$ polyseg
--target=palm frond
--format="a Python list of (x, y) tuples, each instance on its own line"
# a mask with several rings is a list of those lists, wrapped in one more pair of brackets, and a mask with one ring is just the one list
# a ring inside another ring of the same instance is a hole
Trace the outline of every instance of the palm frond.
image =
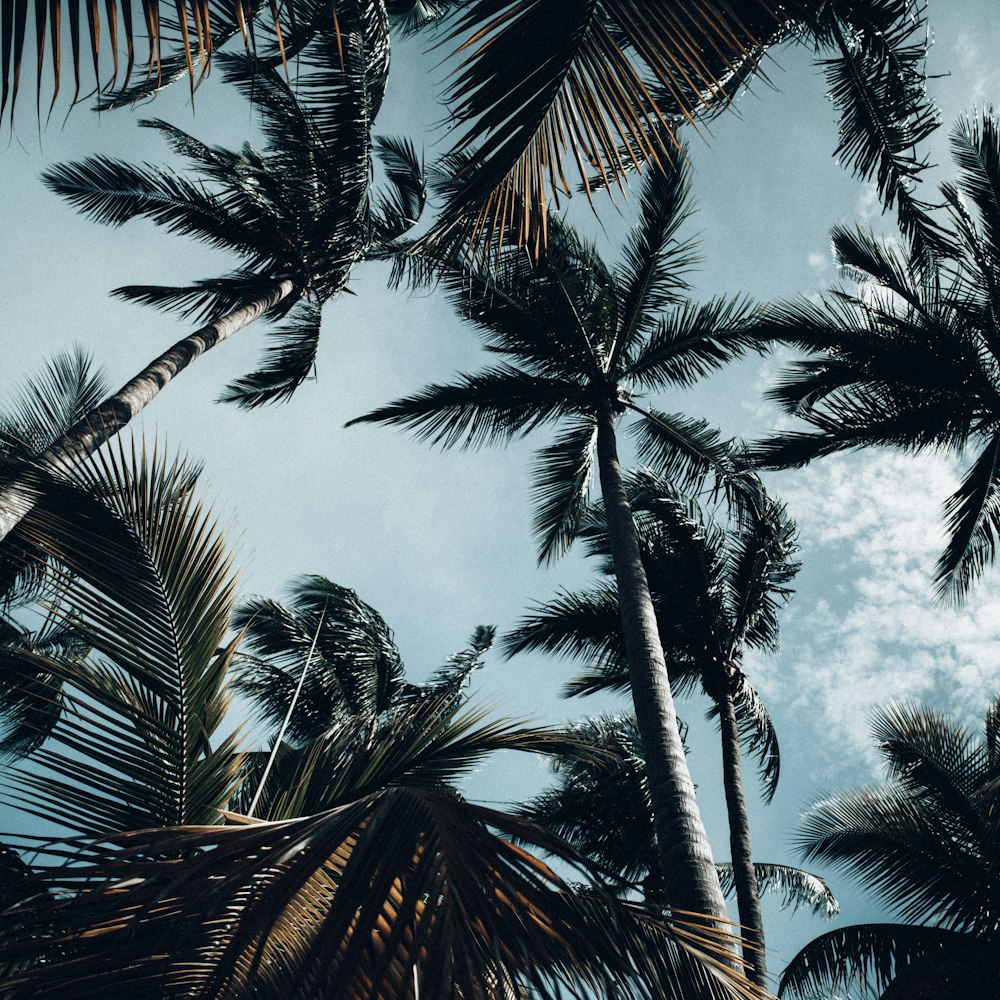
[(620, 357), (631, 357), (637, 338), (652, 332), (661, 313), (689, 288), (686, 275), (698, 261), (693, 240), (680, 241), (678, 232), (691, 213), (690, 198), (690, 166), (684, 147), (669, 169), (649, 171), (643, 179), (639, 203), (639, 220), (627, 237), (616, 272), (616, 285), (619, 291), (619, 329), (609, 364), (610, 370), (618, 370)]
[(389, 192), (378, 196), (374, 203), (373, 222), (375, 239), (384, 246), (389, 244), (414, 227), (420, 218), (427, 200), (427, 185), (423, 158), (418, 156), (412, 142), (406, 139), (377, 136), (374, 140), (375, 150), (384, 169), (386, 178), (391, 186)]
[[(64, 710), (64, 702), (61, 681), (57, 673), (51, 669), (51, 653), (31, 635), (4, 619), (0, 619), (0, 737), (0, 760), (6, 763), (29, 756), (49, 739)], [(78, 648), (66, 653), (65, 659), (75, 658), (79, 662), (86, 654), (86, 648)]]
[(289, 738), (294, 744), (317, 740), (348, 715), (373, 720), (401, 696), (404, 689), (403, 665), (390, 628), (378, 612), (360, 599), (354, 591), (319, 576), (302, 576), (289, 585), (290, 605), (257, 597), (242, 602), (234, 612), (233, 625), (245, 634), (244, 647), (255, 655), (240, 654), (236, 664), (235, 689), (250, 699), (260, 719), (275, 727), (284, 719), (304, 661), (315, 640), (314, 662), (306, 676), (300, 706), (288, 725)]
[(485, 654), (492, 648), (496, 638), (496, 627), (491, 625), (479, 625), (470, 637), (468, 646), (460, 652), (450, 655), (444, 665), (433, 672), (422, 684), (409, 686), (400, 697), (401, 702), (411, 699), (421, 699), (431, 697), (451, 697), (457, 701), (473, 672), (483, 667)]
[(892, 980), (911, 965), (928, 956), (962, 948), (968, 943), (964, 935), (935, 928), (909, 926), (902, 924), (864, 924), (840, 928), (824, 933), (800, 950), (783, 972), (778, 989), (779, 996), (812, 1000), (821, 989), (835, 990), (859, 983), (869, 985), (880, 997)]
[(235, 735), (212, 742), (229, 702), (223, 679), (234, 649), (222, 645), (234, 599), (234, 579), (221, 532), (192, 491), (192, 475), (184, 465), (134, 447), (130, 454), (123, 447), (80, 467), (69, 484), (52, 484), (19, 529), (60, 570), (53, 570), (48, 601), (55, 619), (94, 651), (86, 662), (48, 656), (45, 668), (61, 683), (62, 713), (48, 743), (33, 756), (37, 768), (17, 774), (16, 786), (30, 793), (27, 807), (37, 815), (83, 833), (187, 821), (211, 822), (231, 792), (239, 765)]
[(777, 34), (789, 17), (813, 8), (812, 4), (698, 2), (665, 6), (634, 0), (566, 5), (556, 0), (517, 4), (503, 0), (482, 0), (464, 7), (454, 19), (452, 37), (461, 41), (459, 64), (448, 96), (457, 134), (454, 149), (477, 148), (476, 163), (457, 176), (444, 214), (445, 221), (476, 217), (487, 241), (502, 233), (512, 242), (540, 248), (545, 242), (548, 204), (571, 192), (568, 174), (576, 173), (590, 196), (589, 173), (596, 171), (604, 184), (616, 182), (628, 169), (644, 165), (662, 171), (680, 155), (673, 127), (702, 108), (729, 99), (722, 80), (748, 62), (756, 62), (764, 44)]
[(315, 367), (320, 335), (321, 308), (309, 302), (299, 302), (284, 323), (268, 331), (269, 346), (265, 348), (263, 358), (258, 369), (231, 382), (218, 397), (219, 402), (234, 403), (243, 409), (253, 409), (267, 404), (287, 401), (312, 374)]
[(947, 545), (936, 565), (935, 576), (939, 596), (959, 599), (967, 595), (972, 585), (994, 560), (1000, 526), (1000, 435), (995, 435), (988, 442), (968, 471), (957, 491), (944, 502), (945, 523), (949, 533)]
[[(796, 910), (804, 906), (817, 916), (834, 917), (841, 911), (839, 904), (829, 887), (821, 878), (805, 870), (785, 865), (754, 861), (753, 865), (760, 893), (780, 895), (780, 908)], [(730, 898), (735, 892), (735, 880), (732, 865), (728, 863), (717, 863), (723, 893)]]
[(787, 603), (793, 592), (789, 586), (802, 565), (793, 558), (798, 551), (796, 523), (791, 520), (784, 505), (763, 495), (754, 506), (754, 517), (745, 518), (739, 530), (731, 532), (728, 537), (726, 551), (725, 595), (731, 640), (750, 647), (773, 651), (777, 651), (778, 635), (778, 611)]
[(11, 398), (6, 401), (0, 417), (0, 448), (5, 454), (38, 455), (56, 438), (100, 402), (111, 391), (106, 376), (94, 367), (93, 358), (79, 345), (69, 351), (58, 354), (36, 374), (24, 382)]
[(486, 709), (462, 709), (462, 701), (445, 689), (398, 707), (380, 718), (358, 715), (342, 718), (322, 738), (299, 748), (284, 747), (276, 762), (274, 779), (259, 803), (259, 815), (272, 820), (295, 818), (339, 806), (391, 786), (447, 790), (498, 750), (585, 756), (594, 752), (583, 740), (557, 730), (524, 726), (511, 719), (488, 719)]
[(911, 189), (929, 164), (916, 150), (939, 125), (939, 114), (927, 94), (925, 61), (930, 39), (922, 5), (903, 0), (877, 0), (863, 4), (828, 4), (821, 16), (819, 34), (838, 50), (838, 56), (823, 61), (832, 100), (840, 113), (839, 143), (835, 153), (860, 179), (876, 181), (879, 196), (886, 209), (896, 206), (900, 227), (906, 235), (934, 236), (934, 228), (927, 215), (928, 206), (914, 197)]
[[(212, 322), (252, 302), (274, 295), (276, 284), (269, 274), (243, 270), (213, 279), (200, 279), (187, 286), (135, 285), (122, 286), (113, 290), (111, 294), (121, 299), (170, 311), (176, 311), (182, 316), (206, 323)], [(298, 296), (293, 294), (281, 298), (263, 313), (269, 318), (278, 319), (286, 315), (295, 304)]]
[(346, 427), (362, 423), (379, 423), (411, 429), (419, 439), (445, 448), (454, 447), (471, 448), (503, 443), (524, 435), (541, 425), (573, 412), (583, 392), (556, 379), (533, 376), (509, 365), (498, 365), (474, 374), (461, 376), (461, 380), (454, 385), (430, 385), (415, 395), (401, 399), (347, 422)]
[(550, 763), (556, 775), (557, 785), (530, 799), (518, 810), (520, 814), (550, 830), (626, 884), (648, 879), (658, 871), (652, 813), (641, 741), (634, 717), (626, 715), (602, 715), (573, 725), (567, 732), (600, 750), (600, 755), (588, 760), (556, 754)]
[(987, 759), (966, 728), (938, 711), (912, 703), (900, 703), (881, 707), (874, 715), (871, 726), (872, 735), (884, 764), (892, 778), (918, 795), (946, 804), (948, 808), (974, 816), (976, 811), (971, 805), (974, 795), (993, 776)]
[(741, 357), (749, 350), (761, 350), (761, 343), (755, 331), (755, 315), (753, 307), (745, 300), (717, 299), (701, 305), (687, 303), (672, 310), (658, 322), (650, 337), (634, 357), (625, 361), (625, 369), (629, 377), (644, 387), (658, 389), (675, 386), (687, 386)]
[(502, 638), (501, 647), (506, 657), (529, 651), (541, 651), (557, 656), (606, 658), (623, 657), (617, 590), (612, 581), (578, 592), (567, 592), (544, 604), (536, 606), (531, 614), (522, 620), (515, 629)]
[[(713, 956), (726, 953), (727, 936), (678, 921), (669, 925), (636, 905), (618, 903), (600, 889), (588, 866), (564, 844), (526, 821), (464, 803), (452, 795), (395, 788), (305, 819), (211, 829), (189, 828), (124, 834), (88, 851), (82, 863), (41, 873), (43, 883), (73, 886), (59, 913), (64, 939), (72, 942), (72, 958), (37, 964), (3, 984), (10, 998), (71, 994), (84, 1000), (123, 990), (136, 994), (186, 992), (193, 996), (342, 997), (346, 1000), (408, 998), (428, 990), (484, 1000), (524, 986), (543, 1000), (558, 997), (565, 988), (610, 996), (625, 988), (646, 995), (697, 995), (711, 1000), (753, 995), (742, 978)], [(24, 935), (16, 957), (51, 954), (51, 941), (42, 937), (53, 904), (41, 896), (19, 915), (39, 932)], [(563, 880), (510, 837), (562, 857), (577, 877), (594, 887), (589, 893), (571, 892)]]
[[(767, 708), (755, 690), (744, 681), (733, 696), (734, 708), (740, 742), (747, 754), (756, 760), (759, 776), (763, 786), (764, 802), (770, 802), (776, 792), (780, 774), (780, 749), (776, 730)], [(719, 714), (718, 704), (714, 703), (707, 712), (708, 718), (717, 718)]]
[(707, 421), (677, 413), (669, 414), (650, 407), (646, 410), (636, 410), (642, 416), (629, 427), (636, 440), (637, 451), (642, 461), (655, 469), (679, 492), (691, 495), (714, 491), (724, 486), (725, 480), (734, 470), (731, 447)]
[(958, 120), (950, 135), (951, 152), (959, 169), (958, 184), (964, 196), (974, 204), (979, 213), (990, 261), (994, 269), (1000, 258), (1000, 132), (992, 106), (984, 109), (980, 118), (966, 118)]
[(115, 227), (137, 218), (147, 218), (171, 232), (193, 236), (210, 245), (250, 257), (258, 253), (259, 233), (247, 223), (252, 206), (244, 202), (241, 213), (232, 209), (233, 192), (229, 192), (229, 204), (224, 203), (219, 195), (173, 171), (153, 166), (137, 166), (104, 156), (94, 156), (78, 162), (58, 164), (43, 172), (42, 178), (47, 187), (67, 200), (84, 214), (98, 222)]
[(532, 476), (532, 499), (534, 510), (534, 532), (539, 542), (539, 563), (550, 562), (567, 551), (577, 535), (588, 505), (597, 435), (596, 421), (589, 419), (575, 422), (552, 443), (539, 451), (533, 463)]
[(831, 230), (831, 242), (838, 265), (847, 276), (858, 281), (873, 281), (883, 288), (891, 290), (913, 308), (921, 309), (924, 304), (920, 288), (916, 281), (912, 264), (903, 255), (898, 245), (887, 239), (880, 239), (872, 231), (838, 225)]
[(801, 828), (800, 842), (807, 860), (823, 859), (862, 879), (871, 893), (907, 921), (933, 922), (956, 929), (976, 929), (983, 919), (981, 906), (988, 908), (997, 889), (983, 877), (983, 860), (974, 844), (978, 826), (964, 811), (957, 812), (940, 802), (923, 809), (912, 792), (896, 784), (839, 794), (814, 806)]

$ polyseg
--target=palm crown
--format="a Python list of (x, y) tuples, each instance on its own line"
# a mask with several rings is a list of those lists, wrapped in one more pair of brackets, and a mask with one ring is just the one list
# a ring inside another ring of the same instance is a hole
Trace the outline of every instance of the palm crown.
[(959, 452), (969, 444), (979, 451), (958, 490), (944, 503), (949, 540), (937, 565), (936, 578), (941, 594), (963, 595), (993, 559), (1000, 527), (1000, 342), (996, 317), (1000, 314), (1000, 127), (989, 109), (977, 120), (962, 120), (951, 133), (952, 151), (959, 168), (957, 183), (942, 186), (951, 225), (938, 251), (912, 245), (910, 255), (869, 233), (838, 227), (833, 234), (834, 248), (845, 273), (861, 282), (858, 291), (834, 291), (819, 306), (804, 302), (771, 308), (760, 327), (761, 338), (785, 340), (813, 353), (790, 368), (770, 394), (786, 410), (805, 420), (812, 429), (778, 434), (756, 447), (756, 460), (766, 467), (795, 467), (821, 455), (873, 445), (888, 445), (911, 451), (933, 448)]
[(506, 250), (495, 263), (467, 257), (431, 262), (460, 314), (476, 326), (486, 351), (503, 361), (448, 385), (435, 385), (348, 422), (398, 425), (414, 430), (420, 438), (443, 447), (473, 447), (510, 441), (550, 422), (565, 426), (556, 442), (538, 452), (534, 469), (535, 528), (542, 561), (557, 556), (568, 547), (584, 518), (595, 459), (598, 411), (605, 404), (617, 414), (629, 411), (637, 415), (636, 436), (640, 454), (684, 486), (701, 482), (706, 474), (733, 472), (727, 445), (703, 422), (640, 404), (641, 391), (687, 386), (755, 345), (750, 334), (752, 311), (746, 302), (718, 300), (703, 305), (677, 304), (687, 285), (684, 276), (696, 260), (692, 243), (678, 236), (689, 211), (686, 161), (667, 174), (651, 173), (643, 180), (639, 221), (629, 236), (620, 262), (613, 269), (569, 227), (552, 222), (549, 247), (536, 263), (524, 250)]
[(1000, 876), (998, 855), (997, 790), (1000, 785), (1000, 702), (991, 704), (979, 735), (934, 709), (902, 704), (879, 711), (871, 728), (886, 770), (885, 783), (855, 791), (841, 792), (819, 802), (806, 817), (799, 839), (809, 859), (827, 861), (859, 879), (900, 916), (902, 923), (856, 925), (833, 930), (811, 942), (792, 961), (782, 976), (781, 995), (815, 996), (817, 988), (842, 988), (856, 983), (874, 990), (881, 997), (921, 1000), (995, 995), (1000, 981), (997, 940), (1000, 929)]
[[(97, 221), (116, 226), (140, 217), (237, 255), (242, 265), (234, 272), (181, 287), (134, 285), (116, 289), (121, 297), (211, 320), (269, 295), (266, 315), (286, 322), (274, 330), (261, 368), (229, 385), (222, 398), (250, 407), (288, 398), (311, 371), (317, 349), (321, 306), (345, 287), (354, 263), (385, 248), (417, 221), (424, 200), (420, 166), (409, 143), (387, 140), (377, 141), (394, 193), (373, 199), (370, 186), (371, 126), (381, 98), (371, 79), (371, 60), (358, 33), (345, 39), (358, 50), (348, 56), (342, 72), (311, 76), (297, 84), (297, 97), (277, 72), (256, 72), (242, 58), (225, 61), (226, 74), (256, 107), (269, 146), (262, 154), (247, 144), (239, 152), (207, 145), (168, 123), (156, 121), (142, 123), (161, 132), (174, 150), (189, 162), (198, 180), (176, 172), (99, 157), (53, 168), (45, 173), (46, 184)], [(307, 110), (301, 102), (311, 97), (327, 101), (322, 109)]]

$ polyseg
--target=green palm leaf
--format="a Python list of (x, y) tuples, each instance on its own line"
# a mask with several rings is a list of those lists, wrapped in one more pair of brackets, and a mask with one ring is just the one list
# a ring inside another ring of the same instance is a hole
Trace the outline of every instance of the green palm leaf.
[(319, 576), (303, 576), (289, 584), (290, 604), (255, 597), (239, 604), (232, 623), (245, 634), (245, 648), (255, 655), (239, 655), (234, 688), (252, 700), (261, 719), (276, 727), (283, 721), (310, 649), (314, 653), (304, 681), (302, 698), (289, 723), (288, 734), (293, 743), (315, 741), (348, 715), (373, 721), (401, 698), (406, 688), (401, 658), (389, 626), (375, 609), (359, 599), (355, 592)]
[[(989, 953), (973, 951), (970, 956), (965, 935), (941, 929), (893, 924), (866, 924), (839, 928), (821, 935), (799, 952), (782, 974), (778, 992), (780, 996), (800, 997), (804, 1000), (817, 996), (816, 990), (823, 987), (837, 989), (859, 983), (870, 984), (879, 996), (890, 996), (885, 991), (893, 979), (908, 968), (929, 956), (957, 951), (969, 960), (980, 962)], [(973, 994), (955, 993), (954, 997)]]
[(669, 386), (687, 386), (741, 357), (750, 349), (760, 350), (760, 342), (755, 332), (753, 309), (747, 301), (718, 299), (699, 305), (688, 303), (673, 310), (659, 320), (648, 339), (634, 356), (624, 362), (625, 369), (638, 384), (648, 388), (659, 389)]
[[(754, 868), (760, 892), (780, 895), (780, 906), (784, 909), (796, 910), (804, 906), (817, 916), (834, 917), (840, 912), (840, 906), (827, 884), (813, 873), (786, 865), (755, 862)], [(735, 881), (731, 864), (717, 863), (724, 893), (730, 898), (735, 891)]]
[(675, 303), (689, 287), (684, 275), (697, 263), (694, 240), (679, 240), (678, 231), (692, 211), (689, 199), (690, 170), (686, 151), (683, 147), (669, 170), (648, 172), (643, 180), (639, 202), (639, 222), (627, 237), (616, 272), (619, 300), (620, 326), (609, 366), (616, 369), (619, 357), (631, 357), (639, 338), (653, 332), (659, 316), (665, 308)]
[(927, 94), (925, 62), (930, 39), (922, 9), (904, 0), (869, 0), (865, 4), (835, 3), (827, 5), (818, 22), (817, 37), (836, 48), (838, 55), (823, 62), (833, 102), (840, 112), (839, 143), (835, 154), (863, 180), (875, 179), (880, 199), (887, 209), (896, 206), (901, 230), (907, 235), (917, 234), (933, 242), (936, 229), (926, 213), (929, 206), (915, 198), (910, 189), (929, 164), (916, 150), (939, 125), (939, 116)]
[(649, 407), (646, 411), (636, 410), (642, 416), (629, 427), (635, 438), (638, 455), (643, 462), (656, 469), (662, 480), (670, 483), (673, 488), (682, 493), (697, 495), (708, 486), (709, 490), (723, 486), (729, 475), (735, 471), (732, 444), (721, 436), (707, 421), (677, 413), (671, 414)]
[(348, 422), (346, 426), (364, 423), (380, 423), (412, 429), (418, 438), (445, 448), (456, 446), (470, 448), (503, 443), (525, 435), (537, 427), (573, 412), (565, 384), (555, 379), (533, 376), (509, 365), (498, 365), (475, 374), (461, 376), (461, 381), (452, 385), (431, 385), (415, 395), (397, 400)]
[(239, 766), (234, 735), (212, 743), (228, 704), (224, 678), (234, 648), (222, 646), (234, 599), (234, 580), (221, 533), (192, 491), (192, 469), (159, 456), (120, 450), (81, 467), (68, 484), (54, 484), (22, 524), (20, 531), (59, 568), (53, 572), (49, 601), (54, 618), (94, 651), (86, 662), (49, 655), (44, 667), (60, 684), (64, 711), (49, 740), (33, 757), (34, 767), (14, 776), (30, 811), (82, 833), (182, 822), (211, 822), (231, 793)]
[(218, 401), (234, 403), (245, 409), (252, 409), (270, 403), (287, 401), (294, 393), (314, 372), (320, 337), (321, 309), (308, 301), (297, 305), (289, 314), (284, 323), (268, 331), (269, 346), (265, 348), (262, 364), (258, 369), (231, 382), (218, 397)]
[(532, 495), (534, 510), (534, 531), (539, 543), (539, 563), (549, 562), (565, 553), (577, 536), (587, 510), (592, 477), (597, 433), (596, 423), (592, 420), (580, 420), (557, 438), (552, 444), (540, 450), (534, 462)]

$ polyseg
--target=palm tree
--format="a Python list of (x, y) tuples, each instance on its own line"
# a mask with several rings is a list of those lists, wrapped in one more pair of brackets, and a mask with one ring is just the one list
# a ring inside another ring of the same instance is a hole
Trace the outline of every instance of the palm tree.
[(730, 466), (727, 449), (703, 423), (640, 405), (636, 391), (690, 383), (742, 353), (752, 342), (747, 336), (750, 308), (743, 303), (715, 301), (702, 306), (682, 305), (665, 312), (685, 286), (683, 274), (691, 263), (691, 246), (676, 237), (687, 212), (687, 169), (682, 163), (668, 174), (648, 174), (641, 189), (640, 220), (629, 237), (620, 263), (613, 270), (572, 229), (551, 222), (549, 248), (536, 264), (526, 252), (510, 248), (493, 265), (467, 255), (436, 262), (442, 283), (462, 316), (477, 325), (486, 349), (504, 361), (449, 385), (433, 385), (352, 421), (404, 426), (440, 446), (473, 446), (510, 441), (544, 424), (560, 422), (565, 428), (553, 444), (540, 451), (534, 472), (535, 526), (543, 561), (565, 551), (582, 524), (594, 462), (599, 472), (638, 723), (651, 767), (653, 797), (662, 867), (674, 905), (721, 918), (723, 903), (676, 725), (674, 707), (637, 537), (617, 453), (616, 425), (621, 414), (635, 414), (639, 451), (664, 467), (682, 486), (701, 482), (712, 470), (723, 476)]
[[(725, 530), (692, 503), (679, 495), (664, 478), (645, 470), (630, 477), (630, 502), (637, 521), (643, 561), (673, 690), (683, 693), (698, 684), (712, 701), (712, 713), (719, 721), (722, 739), (723, 780), (729, 820), (732, 867), (727, 877), (734, 883), (745, 940), (744, 960), (759, 986), (766, 987), (765, 942), (742, 778), (740, 743), (759, 759), (768, 800), (776, 790), (780, 761), (777, 739), (767, 710), (739, 668), (747, 649), (776, 650), (778, 637), (778, 611), (791, 594), (788, 585), (797, 571), (794, 524), (780, 505), (760, 492), (753, 514)], [(619, 602), (614, 586), (603, 584), (579, 593), (569, 593), (538, 609), (504, 640), (508, 655), (531, 650), (591, 657), (594, 665), (569, 684), (569, 693), (585, 694), (627, 686), (629, 673), (621, 632)], [(591, 554), (601, 558), (608, 573), (612, 570), (603, 510), (596, 509), (583, 531)], [(645, 849), (632, 863), (646, 866), (649, 852)]]
[[(322, 306), (345, 286), (354, 263), (366, 257), (382, 255), (418, 218), (424, 201), (421, 169), (413, 148), (406, 142), (381, 140), (378, 145), (393, 193), (373, 199), (371, 188), (372, 123), (379, 106), (386, 73), (366, 49), (363, 25), (346, 23), (341, 34), (344, 67), (305, 74), (295, 90), (318, 106), (307, 112), (277, 71), (257, 72), (242, 58), (225, 62), (226, 75), (257, 107), (269, 146), (263, 155), (247, 145), (239, 153), (209, 146), (163, 121), (143, 123), (161, 132), (175, 152), (187, 159), (198, 174), (197, 182), (171, 171), (99, 157), (50, 169), (44, 174), (47, 185), (95, 220), (115, 226), (140, 217), (236, 254), (242, 262), (238, 271), (183, 287), (125, 286), (116, 295), (211, 321), (178, 342), (83, 417), (36, 458), (37, 471), (68, 471), (122, 428), (178, 373), (207, 351), (259, 317), (280, 320), (259, 369), (229, 384), (221, 398), (247, 408), (287, 399), (311, 372), (318, 344)], [(2, 539), (33, 501), (35, 487), (24, 477), (0, 491), (0, 535)]]
[(886, 782), (852, 792), (839, 792), (819, 802), (806, 817), (800, 837), (804, 855), (810, 859), (828, 861), (857, 879), (900, 916), (901, 922), (838, 927), (805, 946), (784, 971), (779, 992), (782, 996), (815, 997), (822, 988), (839, 991), (855, 985), (885, 998), (921, 1000), (996, 996), (1000, 987), (1000, 920), (1000, 871), (998, 867), (998, 789), (1000, 785), (1000, 702), (992, 702), (979, 736), (935, 709), (901, 704), (878, 711), (871, 729), (886, 771)]
[[(673, 927), (643, 907), (615, 902), (586, 863), (549, 835), (522, 820), (466, 804), (447, 785), (493, 749), (569, 749), (566, 739), (463, 713), (451, 687), (434, 687), (379, 726), (378, 738), (361, 744), (346, 725), (307, 746), (288, 748), (287, 784), (265, 796), (266, 822), (222, 812), (227, 801), (239, 806), (256, 774), (235, 733), (219, 734), (229, 692), (225, 675), (241, 637), (223, 644), (234, 600), (233, 575), (221, 536), (195, 495), (193, 470), (123, 448), (87, 461), (69, 480), (50, 485), (18, 528), (50, 558), (50, 601), (63, 621), (95, 650), (83, 666), (49, 655), (45, 665), (59, 678), (69, 710), (15, 779), (23, 807), (60, 827), (60, 836), (28, 864), (4, 852), (2, 866), (11, 877), (0, 927), (5, 956), (0, 990), (5, 997), (130, 995), (383, 998), (449, 996), (499, 998), (528, 985), (546, 999), (568, 984), (577, 993), (635, 988), (639, 994), (734, 999), (745, 986), (733, 971), (705, 960), (726, 939), (677, 921)], [(535, 857), (509, 841), (514, 836), (565, 858), (592, 887), (589, 893), (574, 891)], [(13, 649), (31, 672), (44, 653)]]
[(1000, 379), (1000, 340), (997, 317), (1000, 313), (1000, 133), (995, 113), (986, 109), (979, 118), (961, 120), (951, 134), (952, 151), (959, 168), (957, 183), (942, 186), (951, 225), (943, 252), (920, 252), (912, 242), (906, 251), (869, 233), (839, 227), (833, 231), (834, 248), (845, 273), (859, 282), (857, 290), (834, 290), (819, 304), (800, 302), (772, 307), (761, 322), (761, 339), (786, 341), (812, 353), (786, 371), (770, 394), (785, 410), (805, 420), (811, 429), (777, 434), (755, 447), (755, 461), (767, 468), (798, 467), (821, 455), (875, 445), (886, 445), (914, 452), (934, 448), (959, 453), (971, 445), (978, 453), (958, 490), (945, 501), (944, 512), (950, 538), (935, 571), (939, 594), (962, 598), (994, 557), (1000, 523)]

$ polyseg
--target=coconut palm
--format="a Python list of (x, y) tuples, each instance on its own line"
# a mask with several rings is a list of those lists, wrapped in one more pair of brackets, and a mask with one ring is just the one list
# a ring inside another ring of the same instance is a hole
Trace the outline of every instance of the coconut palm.
[(1000, 858), (997, 790), (1000, 786), (1000, 702), (993, 701), (986, 715), (983, 730), (978, 734), (932, 708), (903, 704), (879, 710), (871, 728), (886, 774), (884, 783), (854, 791), (838, 792), (816, 804), (806, 818), (799, 837), (805, 857), (828, 862), (852, 876), (899, 916), (901, 922), (847, 926), (826, 933), (804, 947), (783, 972), (780, 995), (812, 998), (820, 989), (869, 991), (881, 997), (920, 1000), (997, 996), (1000, 985), (1000, 918)]
[[(549, 998), (562, 987), (608, 993), (634, 988), (639, 996), (747, 997), (736, 973), (705, 961), (726, 939), (611, 898), (585, 863), (548, 834), (514, 817), (468, 805), (447, 785), (493, 749), (560, 749), (568, 740), (464, 712), (453, 688), (436, 686), (379, 724), (376, 738), (361, 742), (348, 724), (307, 746), (288, 748), (284, 787), (265, 796), (265, 822), (222, 811), (226, 802), (239, 806), (256, 774), (236, 735), (218, 730), (230, 694), (224, 678), (241, 636), (223, 645), (234, 599), (232, 569), (219, 533), (196, 498), (191, 470), (122, 449), (78, 467), (71, 480), (50, 484), (18, 528), (50, 558), (50, 602), (66, 625), (95, 650), (82, 666), (51, 655), (44, 665), (60, 680), (67, 708), (50, 737), (14, 778), (23, 808), (60, 827), (59, 838), (25, 860), (3, 853), (3, 868), (11, 877), (0, 925), (4, 956), (0, 991), (5, 997), (130, 995), (207, 997), (468, 997), (499, 998), (529, 986)], [(581, 895), (511, 840), (513, 836), (564, 857), (593, 888)], [(42, 652), (20, 653), (33, 677)]]
[[(744, 959), (759, 985), (766, 986), (764, 936), (742, 778), (741, 743), (758, 758), (768, 800), (776, 789), (780, 763), (777, 738), (767, 711), (740, 668), (745, 653), (751, 649), (776, 650), (778, 637), (778, 611), (791, 594), (788, 585), (797, 571), (794, 525), (781, 506), (760, 491), (753, 515), (725, 529), (692, 502), (680, 496), (667, 480), (647, 470), (629, 477), (631, 508), (638, 524), (640, 546), (672, 689), (685, 694), (699, 686), (711, 698), (711, 715), (718, 718), (722, 737), (723, 778), (729, 819), (732, 867), (728, 877), (734, 884), (745, 938)], [(627, 687), (629, 675), (621, 631), (618, 597), (612, 584), (604, 583), (581, 592), (564, 594), (540, 607), (504, 640), (508, 655), (530, 650), (589, 657), (593, 665), (569, 684), (568, 693), (584, 694)], [(591, 554), (601, 559), (607, 572), (612, 570), (604, 513), (598, 507), (583, 530)], [(648, 864), (648, 849), (635, 857), (634, 864)]]
[(799, 302), (771, 307), (760, 327), (761, 338), (784, 340), (811, 353), (785, 371), (770, 394), (785, 410), (805, 420), (810, 430), (778, 433), (755, 448), (755, 460), (768, 469), (800, 466), (819, 456), (870, 446), (890, 446), (909, 451), (939, 449), (961, 454), (969, 446), (977, 452), (960, 487), (943, 505), (949, 540), (935, 571), (939, 594), (962, 598), (994, 558), (1000, 523), (1000, 404), (1000, 339), (996, 330), (1000, 304), (1000, 133), (995, 113), (987, 108), (979, 117), (961, 120), (951, 133), (951, 148), (959, 169), (957, 183), (942, 186), (950, 224), (946, 253), (916, 253), (912, 244), (905, 249), (861, 230), (835, 229), (832, 236), (839, 263), (859, 284), (856, 290), (833, 290), (818, 304)]
[(687, 168), (682, 164), (668, 174), (649, 174), (642, 187), (639, 219), (614, 270), (568, 226), (551, 223), (549, 248), (537, 264), (524, 252), (509, 248), (494, 264), (467, 255), (436, 262), (442, 284), (462, 316), (477, 326), (486, 349), (502, 361), (448, 385), (433, 385), (352, 421), (403, 426), (438, 445), (471, 447), (513, 440), (544, 424), (560, 423), (563, 429), (555, 442), (539, 452), (534, 471), (535, 527), (542, 559), (553, 558), (569, 546), (585, 515), (591, 471), (598, 469), (618, 590), (638, 722), (651, 766), (654, 801), (662, 868), (676, 906), (721, 917), (723, 904), (678, 734), (670, 688), (617, 451), (616, 425), (623, 414), (633, 414), (640, 453), (660, 463), (681, 485), (701, 484), (712, 472), (724, 477), (730, 466), (728, 449), (703, 423), (640, 404), (639, 390), (687, 385), (747, 350), (750, 308), (740, 301), (676, 306), (691, 259), (691, 245), (677, 238), (687, 211)]
[[(115, 227), (138, 217), (234, 253), (242, 262), (237, 271), (182, 287), (126, 286), (115, 292), (121, 297), (211, 321), (166, 351), (41, 452), (35, 465), (43, 472), (70, 469), (126, 425), (173, 377), (204, 353), (260, 316), (284, 322), (273, 330), (260, 368), (228, 385), (221, 398), (247, 408), (287, 399), (312, 371), (318, 342), (322, 306), (345, 286), (354, 263), (367, 256), (380, 255), (417, 220), (423, 203), (423, 187), (417, 155), (408, 143), (383, 139), (378, 145), (393, 193), (374, 198), (371, 189), (371, 129), (385, 83), (385, 68), (372, 60), (362, 26), (346, 23), (342, 32), (343, 68), (304, 74), (295, 91), (318, 106), (308, 113), (277, 71), (255, 73), (244, 59), (226, 61), (226, 75), (257, 107), (269, 146), (263, 155), (247, 145), (239, 153), (207, 145), (163, 121), (148, 122), (193, 168), (198, 180), (158, 167), (136, 166), (103, 157), (57, 166), (45, 172), (46, 184), (92, 218)], [(32, 503), (32, 485), (22, 480), (0, 493), (0, 539)]]

